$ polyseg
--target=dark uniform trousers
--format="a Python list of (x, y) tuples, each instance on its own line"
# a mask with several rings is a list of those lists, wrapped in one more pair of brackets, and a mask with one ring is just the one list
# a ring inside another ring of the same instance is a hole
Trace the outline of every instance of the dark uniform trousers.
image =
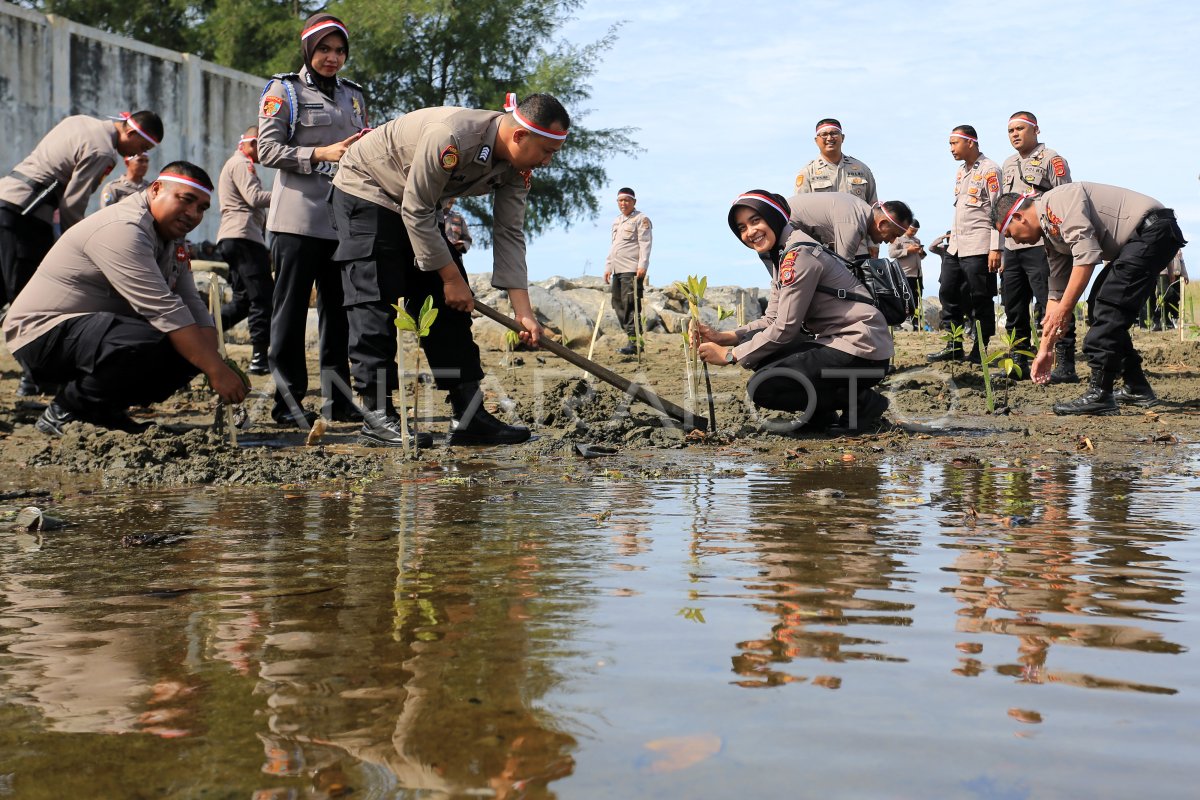
[(815, 395), (814, 416), (849, 409), (851, 380), (848, 375), (838, 374), (838, 370), (854, 370), (856, 375), (854, 385), (856, 394), (877, 384), (884, 378), (889, 360), (872, 360), (849, 354), (812, 341), (802, 341), (787, 353), (757, 367), (747, 387), (748, 394), (755, 405), (764, 408), (797, 413), (807, 410), (810, 400), (810, 386)]
[(914, 331), (919, 331), (921, 323), (923, 288), (923, 279), (919, 276), (906, 276), (906, 281), (909, 287), (910, 292), (914, 302), (914, 312), (911, 318), (911, 323)]
[(200, 372), (173, 347), (168, 336), (155, 328), (145, 319), (98, 312), (67, 319), (48, 332), (15, 352), (14, 357), (40, 384), (62, 384), (55, 400), (59, 405), (85, 419), (102, 416), (107, 412), (121, 412), (133, 405), (148, 405), (166, 400)]
[(270, 256), (265, 246), (247, 239), (222, 239), (218, 244), (219, 251), (230, 267), (230, 279), (232, 290), (232, 300), (221, 308), (223, 329), (227, 330), (242, 320), (247, 318), (251, 341), (255, 351), (264, 350), (269, 346), (274, 283), (270, 272)]
[(635, 288), (639, 305), (644, 293), (644, 279), (637, 279), (635, 271), (628, 273), (612, 273), (612, 306), (621, 327), (631, 340), (637, 336), (635, 297)]
[(53, 244), (54, 235), (52, 226), (30, 215), (22, 216), (16, 206), (0, 202), (0, 273), (2, 280), (0, 287), (0, 305), (12, 302), (28, 282)]
[(294, 416), (309, 386), (305, 354), (305, 333), (309, 300), (315, 282), (317, 290), (317, 306), (319, 322), (319, 356), (321, 393), (327, 407), (350, 408), (353, 402), (344, 389), (335, 395), (335, 379), (349, 388), (349, 370), (347, 360), (347, 327), (340, 272), (332, 260), (337, 241), (286, 233), (278, 233), (273, 236), (271, 253), (276, 273), (270, 331), (269, 361), (276, 388), (273, 415), (277, 420)]
[(940, 277), (939, 296), (943, 309), (942, 326), (948, 330), (950, 324), (963, 324), (965, 318), (971, 321), (966, 336), (975, 336), (974, 321), (979, 320), (985, 340), (990, 338), (995, 332), (995, 316), (992, 298), (996, 295), (996, 276), (989, 272), (987, 266), (988, 255), (962, 256), (949, 255), (943, 257)]
[[(1004, 268), (1001, 277), (1001, 294), (1006, 316), (1006, 327), (1009, 332), (1015, 332), (1017, 337), (1024, 340), (1021, 344), (1023, 349), (1029, 349), (1032, 342), (1030, 304), (1035, 300), (1040, 307), (1045, 308), (1048, 292), (1049, 267), (1044, 246), (1005, 251), (1003, 255)], [(1072, 346), (1075, 338), (1072, 331)]]
[[(438, 315), (429, 335), (419, 340), (439, 389), (449, 391), (461, 384), (481, 381), (484, 375), (477, 346), (471, 332), (471, 315), (446, 307), (440, 273), (418, 269), (408, 232), (400, 215), (374, 203), (349, 195), (334, 187), (332, 199), (335, 227), (344, 233), (339, 253), (349, 329), (349, 348), (354, 385), (367, 409), (385, 410), (398, 385), (396, 313), (392, 306), (403, 296), (405, 309), (418, 323), (422, 303), (431, 295)], [(450, 253), (465, 281), (466, 275), (461, 254), (451, 246)]]
[(1159, 273), (1170, 263), (1176, 252), (1186, 243), (1171, 209), (1158, 209), (1148, 213), (1114, 260), (1107, 263), (1094, 283), (1088, 299), (1089, 329), (1084, 338), (1083, 352), (1093, 370), (1107, 378), (1125, 374), (1140, 375), (1141, 358), (1133, 346), (1129, 330), (1141, 308), (1154, 290)]

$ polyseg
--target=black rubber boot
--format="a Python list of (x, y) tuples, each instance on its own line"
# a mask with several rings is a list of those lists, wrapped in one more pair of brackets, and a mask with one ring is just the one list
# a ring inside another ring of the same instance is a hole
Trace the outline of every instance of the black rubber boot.
[(1119, 408), (1113, 392), (1114, 376), (1093, 371), (1088, 389), (1079, 397), (1074, 400), (1055, 404), (1052, 409), (1056, 415), (1084, 415), (1107, 416), (1119, 414)]
[(527, 427), (507, 425), (492, 415), (483, 407), (483, 395), (478, 383), (472, 382), (463, 384), (449, 391), (448, 395), (453, 413), (450, 429), (449, 440), (450, 445), (491, 445), (516, 444), (527, 441), (532, 435)]
[(40, 386), (27, 374), (22, 374), (18, 386), (16, 393), (16, 397), (35, 397), (43, 395), (47, 393), (47, 389)]
[(251, 374), (258, 375), (262, 375), (269, 374), (270, 370), (268, 359), (268, 347), (254, 347), (247, 371)]
[(831, 426), (828, 430), (831, 435), (854, 435), (866, 432), (871, 432), (878, 429), (883, 416), (890, 404), (886, 397), (873, 389), (867, 389), (858, 393), (857, 398), (855, 418), (852, 423), (849, 409), (843, 411), (838, 424)]
[(1050, 384), (1077, 383), (1078, 379), (1075, 362), (1075, 354), (1074, 347), (1060, 341), (1054, 344), (1055, 358), (1055, 365), (1052, 370), (1050, 377)]
[(52, 401), (43, 412), (35, 424), (36, 429), (44, 434), (60, 438), (64, 433), (63, 429), (66, 424), (80, 419), (75, 413), (59, 405), (56, 401)]
[[(400, 421), (393, 408), (379, 411), (363, 410), (363, 423), (359, 438), (360, 443), (369, 446), (402, 447), (404, 443)], [(421, 448), (428, 448), (433, 446), (433, 437), (429, 432), (410, 430), (408, 435), (415, 437), (417, 446)]]

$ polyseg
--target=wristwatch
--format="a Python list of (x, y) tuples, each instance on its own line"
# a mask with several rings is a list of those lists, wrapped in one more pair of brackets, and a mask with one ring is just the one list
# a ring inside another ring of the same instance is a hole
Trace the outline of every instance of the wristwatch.
[(725, 356), (725, 364), (734, 364), (738, 362), (732, 348), (727, 348)]

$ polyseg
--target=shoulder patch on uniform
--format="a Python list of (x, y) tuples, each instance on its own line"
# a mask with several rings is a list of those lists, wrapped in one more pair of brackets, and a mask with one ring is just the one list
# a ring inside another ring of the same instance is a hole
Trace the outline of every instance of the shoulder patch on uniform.
[(177, 263), (184, 269), (191, 271), (191, 261), (188, 256), (186, 247), (182, 244), (177, 245), (175, 257)]
[(987, 184), (989, 191), (993, 194), (999, 194), (1000, 184), (998, 174), (993, 170), (987, 174)]
[(795, 182), (795, 186), (798, 190), (804, 182), (805, 178), (803, 171), (796, 176)]
[(262, 116), (271, 117), (277, 116), (282, 107), (283, 101), (282, 97), (272, 96), (268, 96), (263, 99), (262, 112)]
[(641, 227), (645, 229), (649, 229), (651, 224), (649, 219), (643, 215), (641, 222)]
[(790, 286), (795, 282), (797, 275), (794, 265), (798, 254), (796, 250), (786, 253), (781, 263), (778, 275), (779, 282), (781, 286)]
[(483, 145), (480, 150), (475, 160), (481, 163), (486, 163), (490, 158), (492, 150), (491, 146), (487, 145)]
[(528, 170), (523, 170), (518, 173), (524, 180), (524, 187), (528, 190), (531, 186), (532, 170), (526, 169)]
[(1056, 226), (1062, 224), (1063, 220), (1054, 213), (1048, 204), (1045, 207), (1046, 216), (1051, 224)]
[(1066, 165), (1064, 159), (1060, 156), (1052, 159), (1051, 164), (1055, 177), (1064, 177), (1066, 173)]
[(456, 146), (452, 144), (442, 149), (439, 155), (439, 160), (442, 167), (447, 171), (451, 171), (457, 166), (459, 159), (459, 152)]
[(255, 171), (253, 162), (247, 162), (247, 167), (248, 171), (251, 175), (255, 175)]

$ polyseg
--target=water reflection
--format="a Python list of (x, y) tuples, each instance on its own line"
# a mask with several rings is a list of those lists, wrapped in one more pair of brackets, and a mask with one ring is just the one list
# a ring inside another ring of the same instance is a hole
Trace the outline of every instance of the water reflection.
[[(739, 653), (732, 659), (739, 686), (768, 687), (806, 679), (783, 668), (797, 659), (816, 659), (833, 664), (853, 660), (904, 661), (901, 657), (887, 653), (887, 637), (879, 631), (888, 627), (910, 625), (912, 604), (893, 595), (885, 597), (879, 593), (903, 591), (902, 563), (915, 541), (915, 534), (890, 530), (881, 503), (883, 476), (877, 467), (852, 471), (805, 470), (780, 481), (752, 483), (749, 496), (751, 539), (756, 547), (756, 575), (745, 587), (754, 594), (756, 608), (775, 619), (768, 634), (736, 643)], [(842, 683), (836, 672), (812, 677), (813, 683), (836, 690)]]
[[(944, 467), (947, 507), (958, 512), (943, 519), (943, 547), (956, 553), (951, 565), (943, 568), (956, 576), (957, 583), (946, 588), (960, 604), (954, 629), (971, 637), (956, 644), (962, 654), (953, 673), (974, 678), (986, 671), (983, 636), (994, 633), (1013, 637), (1012, 659), (991, 665), (996, 673), (1028, 684), (1062, 683), (1080, 687), (1172, 694), (1177, 690), (1125, 678), (1054, 668), (1049, 663), (1054, 646), (1178, 654), (1186, 649), (1152, 629), (1118, 620), (1167, 621), (1184, 594), (1180, 573), (1155, 549), (1181, 538), (1184, 529), (1166, 519), (1154, 526), (1130, 522), (1153, 515), (1153, 508), (1132, 508), (1133, 497), (1153, 498), (1153, 487), (1142, 484), (1138, 473), (1118, 470), (1096, 475), (1085, 465), (1066, 465), (1032, 471), (1024, 468), (994, 469), (970, 465)], [(1039, 713), (1025, 709), (1013, 715), (1026, 721), (1041, 721)]]

